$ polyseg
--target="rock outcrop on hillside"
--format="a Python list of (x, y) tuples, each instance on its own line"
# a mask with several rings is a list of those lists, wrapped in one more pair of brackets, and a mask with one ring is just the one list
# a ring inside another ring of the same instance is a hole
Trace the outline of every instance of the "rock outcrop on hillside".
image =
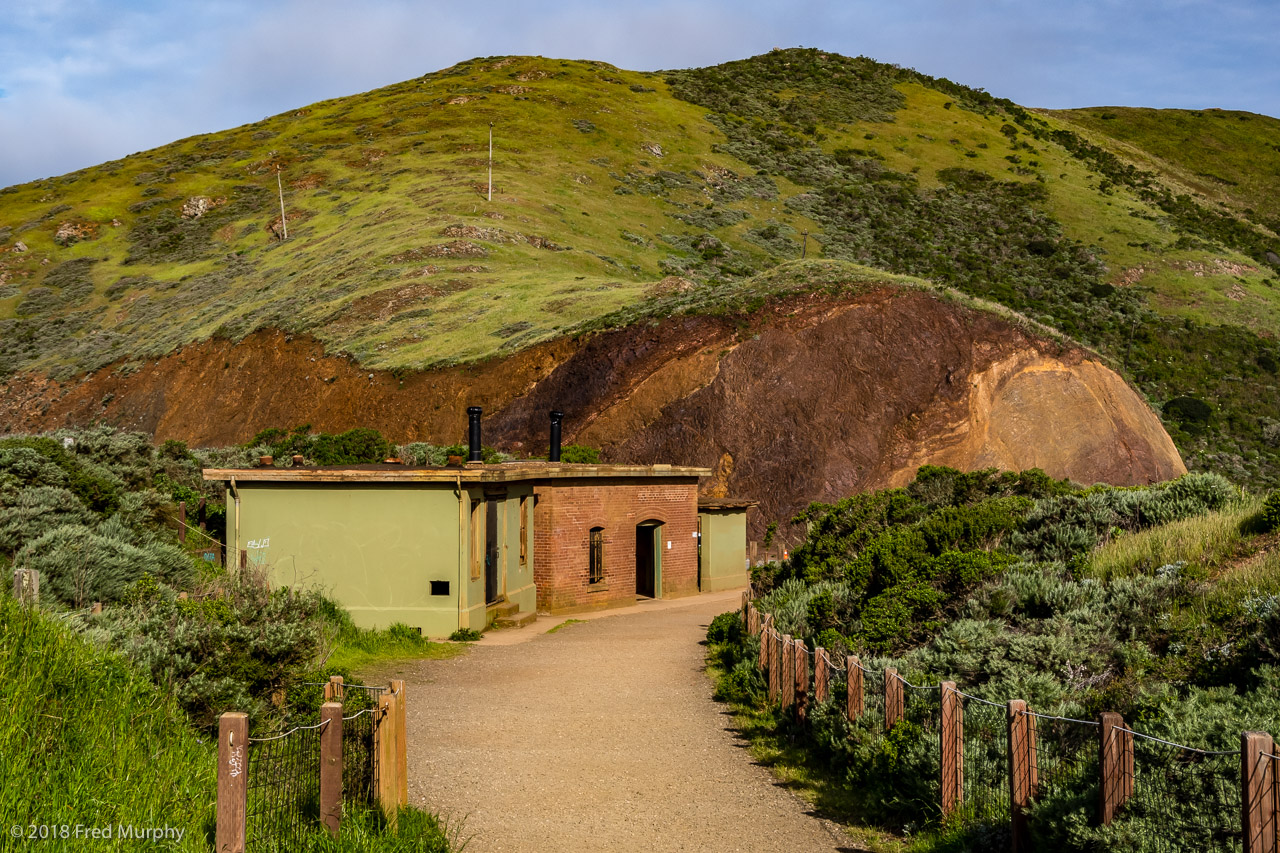
[(887, 287), (839, 300), (816, 294), (791, 297), (763, 309), (747, 327), (715, 316), (682, 316), (534, 347), (502, 360), (399, 377), (363, 369), (345, 358), (326, 356), (316, 341), (262, 332), (237, 343), (213, 339), (126, 374), (104, 370), (64, 385), (35, 376), (15, 378), (0, 390), (0, 431), (34, 431), (101, 420), (198, 445), (243, 442), (263, 427), (305, 424), (329, 432), (372, 425), (396, 440), (463, 441), (466, 405), (485, 406), (485, 443), (522, 453), (545, 453), (548, 409), (566, 411), (565, 441), (602, 447), (606, 460), (701, 465), (716, 471), (704, 492), (757, 499), (762, 511), (755, 523), (788, 516), (808, 503), (908, 481), (921, 464), (1018, 469), (1034, 467), (1082, 482), (1143, 483), (1177, 477), (1186, 469), (1157, 417), (1122, 379), (1085, 352), (1023, 330), (1004, 319), (922, 291)]

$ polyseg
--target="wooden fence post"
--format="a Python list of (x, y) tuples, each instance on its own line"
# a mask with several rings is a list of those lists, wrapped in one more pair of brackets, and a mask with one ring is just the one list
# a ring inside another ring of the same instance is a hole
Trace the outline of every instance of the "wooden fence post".
[(809, 697), (809, 659), (807, 647), (803, 639), (795, 639), (794, 644), (795, 669), (795, 695), (797, 714), (797, 719), (803, 723), (807, 717), (807, 705)]
[(1277, 788), (1275, 776), (1276, 760), (1265, 756), (1275, 754), (1273, 737), (1266, 732), (1246, 731), (1241, 734), (1241, 758), (1243, 853), (1274, 853), (1277, 849)]
[(764, 645), (768, 647), (769, 705), (778, 701), (778, 689), (782, 684), (781, 674), (782, 670), (782, 656), (778, 651), (782, 638), (778, 636), (778, 632), (771, 624), (764, 634), (764, 639), (769, 641)]
[(780, 693), (780, 704), (783, 709), (789, 709), (795, 701), (796, 667), (796, 659), (795, 648), (791, 635), (783, 635), (781, 642)]
[(898, 676), (896, 668), (884, 668), (884, 705), (885, 731), (889, 730), (903, 718), (903, 685)]
[(332, 675), (324, 687), (324, 702), (335, 701), (341, 703), (345, 701), (344, 692), (344, 677), (340, 675)]
[(39, 600), (39, 574), (36, 570), (28, 569), (15, 569), (13, 583), (13, 596), (21, 603), (31, 605), (37, 604)]
[(244, 853), (246, 844), (247, 784), (248, 758), (248, 716), (242, 712), (225, 712), (219, 718), (215, 845), (216, 853)]
[(963, 804), (963, 706), (954, 682), (944, 681), (940, 687), (940, 802), (943, 819), (949, 816)]
[(847, 690), (846, 703), (847, 718), (851, 721), (858, 720), (864, 711), (863, 673), (858, 656), (849, 655), (846, 659)]
[(1012, 847), (1013, 853), (1030, 853), (1031, 849), (1026, 812), (1038, 788), (1038, 765), (1035, 718), (1028, 713), (1025, 700), (1009, 700), (1007, 708), (1009, 771)]
[(179, 531), (179, 542), (185, 545), (186, 539), (186, 502), (184, 500), (179, 502), (178, 509)]
[(199, 529), (202, 531), (206, 531), (207, 527), (206, 512), (206, 498), (201, 497), (198, 504), (197, 516)]
[(757, 665), (759, 672), (766, 672), (769, 665), (769, 617), (766, 615), (760, 625), (759, 644), (759, 652)]
[(1102, 712), (1100, 722), (1100, 807), (1099, 818), (1102, 825), (1109, 825), (1118, 811), (1132, 794), (1134, 766), (1133, 737), (1125, 730), (1123, 717), (1113, 712)]
[(375, 752), (377, 763), (377, 798), (379, 803), (391, 824), (395, 825), (399, 802), (398, 757), (396, 743), (396, 730), (398, 715), (395, 705), (395, 699), (388, 691), (379, 692), (377, 705), (378, 713), (375, 719)]
[(390, 686), (395, 697), (397, 718), (396, 731), (396, 744), (399, 805), (403, 807), (408, 805), (407, 784), (407, 699), (404, 681), (399, 679), (390, 681)]
[(814, 653), (814, 683), (813, 700), (815, 704), (821, 704), (828, 699), (828, 691), (830, 666), (826, 651), (821, 647), (816, 647)]
[(320, 736), (320, 818), (322, 824), (335, 839), (339, 835), (342, 807), (343, 733), (342, 706), (341, 702), (325, 701), (320, 710), (322, 728)]

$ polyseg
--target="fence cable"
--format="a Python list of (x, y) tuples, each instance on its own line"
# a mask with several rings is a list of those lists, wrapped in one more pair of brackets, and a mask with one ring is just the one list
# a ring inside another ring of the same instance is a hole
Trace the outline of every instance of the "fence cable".
[(912, 689), (925, 691), (926, 690), (940, 690), (941, 685), (923, 686), (912, 684), (904, 677), (901, 674), (895, 673), (895, 677), (905, 686)]
[(955, 688), (953, 692), (972, 701), (975, 701), (987, 705), (1003, 709), (1008, 707), (1004, 704), (993, 702), (964, 692)]
[(270, 736), (260, 737), (250, 737), (248, 742), (256, 743), (279, 740), (300, 731), (305, 731), (321, 729), (328, 725), (329, 720), (325, 720), (315, 725), (307, 726), (298, 726), (279, 734)]
[(1146, 740), (1156, 742), (1184, 750), (1205, 755), (1238, 755), (1240, 750), (1217, 751), (1205, 750), (1180, 744), (1149, 735), (1134, 731), (1123, 726), (1114, 726), (1113, 728)]
[[(348, 683), (341, 683), (341, 689), (360, 689), (372, 691), (380, 691), (385, 692), (389, 690), (389, 687), (379, 686), (371, 686)], [(337, 687), (337, 682), (298, 682), (296, 683), (305, 686), (319, 686), (324, 687), (333, 684)]]
[(374, 715), (379, 710), (374, 708), (367, 708), (349, 716), (345, 716), (341, 718), (344, 722), (354, 720), (364, 715)]
[(1063, 721), (1094, 726), (1101, 726), (1100, 722), (1096, 721), (1078, 719), (1059, 716), (1049, 715), (1042, 714), (1026, 710), (1016, 712), (1027, 716), (1048, 720)]
[(215, 544), (225, 548), (225, 544), (213, 537), (205, 530), (193, 526), (179, 519), (172, 516), (166, 516), (173, 522), (182, 526)]

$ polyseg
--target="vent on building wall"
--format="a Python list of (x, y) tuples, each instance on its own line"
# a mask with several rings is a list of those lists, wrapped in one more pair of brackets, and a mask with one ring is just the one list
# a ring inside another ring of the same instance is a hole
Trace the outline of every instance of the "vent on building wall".
[(433, 596), (448, 596), (450, 593), (450, 581), (431, 580), (430, 583), (430, 594)]

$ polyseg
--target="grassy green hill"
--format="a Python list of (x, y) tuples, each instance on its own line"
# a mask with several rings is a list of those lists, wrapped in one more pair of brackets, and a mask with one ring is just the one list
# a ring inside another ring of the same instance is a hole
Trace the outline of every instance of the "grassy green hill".
[(1241, 111), (1156, 109), (1123, 107), (1099, 107), (1049, 113), (1123, 145), (1116, 148), (1147, 168), (1167, 174), (1212, 203), (1222, 204), (1280, 234), (1280, 119)]
[[(1200, 154), (1179, 160), (1141, 134), (1121, 142), (1117, 121), (1075, 113), (1035, 114), (985, 92), (884, 64), (809, 50), (786, 50), (707, 69), (645, 74), (593, 62), (517, 57), (478, 59), (362, 95), (334, 100), (0, 193), (0, 375), (36, 369), (64, 379), (117, 361), (128, 365), (214, 335), (236, 338), (263, 326), (309, 333), (372, 368), (416, 369), (501, 355), (617, 317), (634, 317), (661, 293), (710, 285), (722, 290), (802, 253), (935, 280), (1021, 311), (1097, 349), (1126, 372), (1162, 412), (1188, 462), (1264, 483), (1280, 479), (1280, 350), (1271, 331), (1280, 326), (1274, 214), (1263, 202), (1280, 153), (1264, 146), (1275, 125), (1270, 119), (1209, 123)], [(1240, 154), (1214, 168), (1197, 166), (1215, 144)], [(494, 194), (487, 200), (488, 130), (494, 124)], [(287, 208), (288, 240), (282, 234), (277, 179)], [(1258, 125), (1242, 155), (1236, 134)]]

